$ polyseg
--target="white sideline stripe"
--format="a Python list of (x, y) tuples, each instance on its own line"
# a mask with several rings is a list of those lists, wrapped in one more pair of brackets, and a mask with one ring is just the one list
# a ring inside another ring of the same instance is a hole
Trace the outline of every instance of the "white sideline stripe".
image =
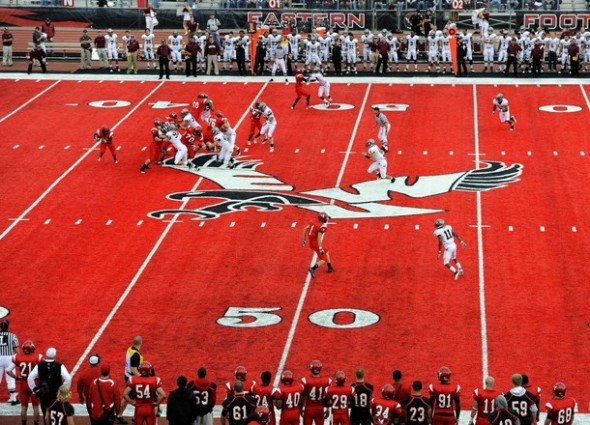
[(5, 116), (1, 119), (0, 118), (0, 123), (1, 123), (13, 115), (44, 94), (55, 86), (61, 81), (57, 79), (57, 81), (36, 95), (11, 112)]
[[(0, 234), (0, 241), (16, 226), (18, 222), (33, 210), (54, 188), (78, 166), (101, 142), (97, 142), (89, 149), (73, 164), (60, 176), (19, 216), (19, 220), (14, 222)], [(113, 131), (122, 123), (136, 110), (151, 96), (162, 86), (164, 82), (162, 82), (157, 86), (132, 108), (127, 114), (112, 127)]]
[[(158, 250), (165, 238), (176, 221), (180, 214), (175, 214), (165, 228), (123, 293), (90, 342), (76, 363), (71, 372), (72, 377), (75, 375), (85, 359), (93, 349), (96, 343), (102, 335), (125, 300)], [(249, 113), (251, 104), (249, 104), (244, 113), (233, 129), (237, 129)], [(195, 191), (203, 180), (201, 176), (190, 191)], [(267, 86), (268, 83), (265, 83), (257, 94), (256, 98), (257, 100)], [(153, 92), (161, 87), (164, 82), (162, 82), (147, 96), (139, 104), (143, 103)], [(190, 200), (189, 197), (181, 203), (180, 209), (183, 209)]]
[[(476, 192), (477, 229), (478, 262), (479, 290), (480, 320), (480, 329), (482, 345), (482, 373), (484, 381), (488, 374), (488, 352), (487, 329), (485, 294), (484, 256), (483, 245), (482, 207), (481, 198), (481, 192)], [(476, 169), (480, 169), (480, 151), (478, 131), (478, 117), (477, 113), (478, 109), (477, 100), (477, 87), (474, 83), (473, 88), (474, 126), (474, 134), (475, 156)]]
[[(311, 276), (308, 271), (301, 294), (294, 314), (293, 319), (281, 357), (274, 380), (274, 385), (278, 386), (279, 380), (287, 360), (301, 313), (304, 304), (311, 280)], [(367, 84), (366, 92), (355, 123), (343, 161), (341, 168), (336, 181), (335, 188), (340, 186), (352, 148), (354, 141), (363, 112), (364, 111), (372, 83)], [(313, 266), (318, 258), (314, 251), (310, 265)], [(330, 201), (333, 205), (334, 200)]]
[(581, 83), (579, 86), (581, 90), (587, 106), (589, 111), (590, 111), (590, 100), (584, 89), (584, 87)]

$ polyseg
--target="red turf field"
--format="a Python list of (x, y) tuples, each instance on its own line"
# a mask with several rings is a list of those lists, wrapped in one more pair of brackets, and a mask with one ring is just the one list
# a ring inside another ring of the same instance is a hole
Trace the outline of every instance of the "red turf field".
[[(342, 367), (350, 376), (359, 365), (367, 369), (368, 379), (379, 385), (389, 380), (392, 369), (401, 369), (409, 379), (433, 380), (439, 366), (448, 365), (468, 396), (488, 371), (504, 390), (513, 372), (527, 373), (548, 395), (555, 380), (564, 380), (582, 407), (588, 405), (590, 293), (586, 263), (590, 250), (588, 200), (590, 85), (530, 86), (383, 84), (332, 84), (334, 103), (353, 105), (346, 110), (289, 109), (294, 96), (293, 84), (230, 83), (26, 81), (0, 80), (0, 158), (0, 221), (0, 305), (9, 309), (12, 328), (22, 341), (32, 338), (41, 350), (53, 345), (71, 371), (85, 366), (88, 352), (97, 351), (122, 375), (124, 351), (135, 334), (144, 336), (143, 355), (155, 365), (169, 391), (179, 373), (192, 375), (203, 364), (219, 384), (231, 378), (235, 365), (244, 364), (252, 374), (289, 368), (300, 376), (312, 358), (321, 358), (328, 373)], [(282, 205), (275, 211), (245, 210), (202, 221), (194, 214), (167, 215), (162, 221), (148, 216), (151, 212), (181, 208), (192, 211), (222, 202), (219, 198), (171, 200), (166, 195), (193, 190), (232, 190), (248, 173), (202, 169), (201, 176), (167, 167), (155, 167), (143, 176), (137, 170), (147, 155), (152, 119), (183, 108), (153, 109), (155, 102), (191, 103), (200, 91), (206, 91), (237, 130), (242, 149), (248, 132), (247, 108), (258, 95), (271, 106), (278, 120), (275, 153), (257, 143), (239, 159), (261, 161), (255, 170), (284, 185), (273, 190), (322, 202), (321, 207)], [(369, 162), (360, 155), (366, 139), (375, 136), (372, 104), (406, 104), (408, 109), (386, 112), (393, 126), (390, 136), (389, 174), (398, 177), (395, 184), (380, 181), (358, 194), (349, 186), (373, 180), (366, 172)], [(367, 212), (367, 208), (381, 211), (381, 217), (335, 219), (326, 237), (337, 273), (329, 275), (322, 268), (310, 283), (307, 272), (313, 253), (300, 245), (302, 228), (317, 215), (312, 210)], [(483, 192), (452, 191), (444, 175), (487, 167), (483, 160), (522, 165), (522, 173), (500, 188)], [(437, 257), (432, 221), (440, 215), (470, 244), (459, 252), (466, 275), (456, 283)], [(103, 123), (114, 127), (120, 163), (113, 164), (108, 153), (100, 163), (90, 135)], [(244, 320), (251, 326), (231, 327), (218, 322), (232, 308), (265, 309), (260, 317), (275, 323), (261, 328), (252, 316)], [(492, 98), (502, 90), (519, 122), (513, 133), (491, 114)], [(305, 193), (339, 186), (357, 198), (349, 203)], [(574, 112), (546, 112), (544, 105), (574, 105)], [(94, 107), (90, 101), (128, 101), (123, 107)], [(367, 196), (390, 191), (391, 200), (367, 202)], [(396, 217), (394, 206), (425, 209)], [(4, 400), (6, 386), (0, 385), (0, 399)], [(330, 309), (346, 310), (332, 316)], [(367, 325), (348, 329), (351, 323)]]

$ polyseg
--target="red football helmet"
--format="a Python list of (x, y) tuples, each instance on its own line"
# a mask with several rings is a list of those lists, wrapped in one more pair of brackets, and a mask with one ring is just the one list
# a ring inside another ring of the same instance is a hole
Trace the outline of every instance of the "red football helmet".
[(243, 366), (239, 366), (235, 369), (234, 374), (236, 378), (237, 379), (241, 381), (245, 381), (247, 376), (247, 371), (245, 367)]
[(164, 122), (161, 118), (155, 118), (154, 121), (154, 125), (156, 128), (160, 128)]
[(142, 376), (150, 376), (152, 372), (153, 368), (152, 364), (146, 360), (139, 365), (138, 370)]
[(323, 366), (320, 360), (314, 360), (310, 363), (309, 368), (312, 374), (317, 375), (319, 375), (321, 371)]
[(290, 370), (285, 370), (281, 375), (281, 382), (285, 385), (291, 385), (294, 381), (294, 376), (293, 372), (289, 371)]
[(255, 409), (254, 414), (256, 419), (259, 423), (263, 424), (267, 424), (269, 420), (269, 414), (270, 416), (269, 410), (267, 407), (263, 406), (259, 406)]
[(108, 126), (104, 125), (103, 125), (101, 129), (101, 133), (102, 137), (104, 137), (108, 136), (110, 132), (110, 128)]
[(565, 396), (567, 389), (565, 384), (561, 382), (557, 382), (553, 387), (553, 392), (556, 398), (562, 398)]
[(392, 384), (387, 384), (385, 385), (384, 385), (381, 392), (382, 392), (382, 394), (383, 398), (391, 400), (394, 398), (395, 394), (395, 390)]
[(319, 221), (323, 223), (327, 223), (329, 221), (330, 217), (327, 213), (323, 212), (321, 213), (320, 213), (318, 217)]
[(209, 98), (208, 94), (207, 94), (203, 92), (202, 92), (198, 94), (197, 98), (200, 99), (207, 99)]
[(28, 340), (23, 343), (22, 348), (23, 352), (28, 355), (31, 354), (33, 354), (35, 351), (35, 346), (33, 342), (29, 340)]
[(335, 373), (334, 378), (336, 384), (342, 386), (346, 381), (346, 376), (344, 372), (340, 370)]
[(438, 378), (440, 382), (449, 382), (451, 377), (451, 371), (448, 367), (444, 366), (438, 370)]
[(219, 111), (217, 111), (215, 115), (216, 115), (216, 117), (222, 118), (226, 118), (223, 112)]

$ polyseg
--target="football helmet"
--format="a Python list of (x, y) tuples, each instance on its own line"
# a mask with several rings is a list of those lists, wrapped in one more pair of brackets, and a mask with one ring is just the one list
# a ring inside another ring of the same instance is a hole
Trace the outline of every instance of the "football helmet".
[(451, 377), (451, 371), (448, 367), (444, 366), (438, 369), (438, 378), (440, 382), (449, 382)]
[(103, 125), (101, 129), (101, 133), (103, 137), (107, 137), (110, 132), (110, 128), (108, 126), (104, 125)]
[(565, 384), (561, 382), (557, 382), (553, 387), (553, 394), (558, 398), (562, 398), (565, 396), (567, 389)]
[(259, 423), (263, 424), (267, 424), (269, 420), (269, 416), (270, 414), (269, 409), (265, 406), (259, 406), (255, 409), (254, 414), (256, 419)]
[(234, 374), (236, 379), (243, 381), (245, 381), (247, 376), (247, 371), (245, 367), (243, 366), (239, 366), (235, 369)]
[(346, 376), (344, 371), (339, 370), (338, 372), (337, 370), (334, 376), (334, 379), (337, 385), (344, 385), (344, 384), (346, 381)]
[(436, 228), (440, 228), (444, 226), (445, 224), (445, 223), (444, 219), (440, 218), (438, 219), (436, 219), (434, 224)]
[(31, 354), (33, 354), (35, 351), (35, 346), (33, 342), (29, 340), (28, 340), (23, 343), (22, 348), (23, 352), (28, 355)]
[[(312, 360), (309, 366), (310, 371), (315, 375), (319, 375), (321, 371), (323, 366), (320, 360), (315, 359), (317, 360)], [(321, 222), (321, 216), (326, 213), (321, 213), (319, 217)]]
[(504, 97), (502, 93), (498, 93), (496, 96), (496, 100), (499, 102), (503, 102), (502, 101)]
[(181, 111), (181, 115), (184, 116), (188, 115), (189, 113), (189, 112), (188, 108), (183, 108)]
[[(318, 219), (319, 221), (323, 223), (327, 223), (328, 222), (330, 218), (328, 214), (324, 212), (323, 212), (319, 214)], [(321, 368), (321, 362), (320, 364), (320, 370)]]
[(155, 118), (153, 123), (156, 128), (160, 128), (164, 123), (164, 121), (160, 118)]
[(209, 99), (209, 98), (208, 94), (207, 94), (203, 92), (202, 92), (198, 94), (197, 98), (200, 99)]
[(366, 35), (370, 34), (370, 30), (369, 29), (365, 29), (364, 32)]
[(170, 113), (169, 117), (173, 119), (173, 120), (177, 120), (178, 117), (176, 113), (175, 112), (171, 112), (173, 113)]
[(9, 321), (6, 319), (5, 319), (0, 322), (0, 331), (7, 332), (9, 328)]
[(255, 104), (256, 109), (263, 111), (266, 107), (265, 103), (261, 101), (256, 101)]
[(285, 370), (281, 375), (281, 383), (285, 385), (291, 385), (294, 381), (294, 376), (293, 372), (289, 371), (290, 370)]
[(150, 376), (152, 372), (153, 368), (152, 364), (146, 360), (139, 365), (138, 370), (142, 376)]
[(375, 140), (373, 139), (368, 139), (366, 143), (366, 147), (369, 148), (375, 145)]
[(223, 112), (219, 111), (217, 111), (215, 115), (216, 117), (221, 118), (226, 118)]
[(383, 398), (391, 400), (394, 398), (395, 394), (395, 390), (392, 384), (387, 384), (385, 385), (384, 385), (381, 392), (383, 397)]

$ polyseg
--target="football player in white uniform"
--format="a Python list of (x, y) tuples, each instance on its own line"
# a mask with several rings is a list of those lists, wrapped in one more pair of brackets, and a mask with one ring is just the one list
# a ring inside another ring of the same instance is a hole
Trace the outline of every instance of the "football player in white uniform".
[(405, 70), (407, 72), (409, 69), (410, 61), (414, 61), (414, 70), (416, 71), (418, 70), (417, 59), (417, 47), (419, 38), (414, 31), (410, 31), (412, 32), (403, 39), (406, 44), (407, 48), (406, 56), (407, 62)]
[[(453, 274), (456, 281), (463, 274), (463, 269), (457, 257), (457, 246), (455, 242), (455, 237), (459, 240), (463, 249), (467, 246), (466, 242), (454, 231), (450, 225), (446, 224), (443, 219), (440, 218), (435, 221), (435, 228), (434, 235), (438, 241), (438, 246), (437, 259), (441, 257), (443, 246), (444, 248), (443, 263)], [(455, 264), (455, 266), (451, 265), (451, 259)]]
[(491, 32), (483, 37), (483, 56), (484, 64), (483, 73), (487, 72), (489, 66), (490, 72), (493, 72), (494, 56), (494, 52), (496, 40), (496, 36), (495, 33)]
[(363, 156), (372, 161), (372, 162), (367, 171), (369, 173), (377, 175), (377, 179), (387, 179), (391, 180), (393, 178), (387, 175), (387, 161), (382, 150), (378, 147), (373, 139), (369, 139), (366, 143), (366, 147), (368, 148), (367, 152), (363, 152)]
[(497, 60), (499, 65), (498, 72), (504, 72), (506, 68), (506, 64), (508, 56), (507, 53), (508, 46), (511, 38), (507, 36), (507, 34), (503, 29), (499, 38), (499, 47)]
[(188, 165), (190, 169), (192, 165), (188, 160), (188, 150), (186, 146), (181, 142), (181, 134), (177, 130), (176, 125), (172, 123), (166, 123), (163, 128), (165, 132), (166, 138), (172, 144), (176, 150), (174, 161), (174, 165)]
[(224, 65), (223, 67), (224, 71), (227, 70), (227, 64), (229, 64), (229, 70), (232, 71), (233, 69), (233, 61), (235, 58), (235, 43), (236, 39), (231, 31), (226, 35), (225, 34), (223, 41), (224, 41), (223, 50), (223, 59)]
[(149, 61), (151, 60), (153, 63), (153, 68), (156, 69), (156, 64), (154, 50), (153, 42), (154, 38), (154, 34), (151, 34), (150, 30), (146, 29), (144, 34), (142, 35), (144, 54), (144, 59), (147, 63), (146, 67), (149, 71), (150, 67)]
[(389, 62), (388, 66), (389, 70), (393, 70), (393, 63), (395, 63), (396, 68), (396, 72), (399, 72), (399, 64), (398, 60), (399, 60), (398, 54), (399, 46), (399, 40), (394, 34), (390, 33), (387, 36), (387, 40), (390, 46)]
[(516, 123), (516, 119), (514, 116), (510, 115), (509, 104), (508, 100), (504, 97), (502, 93), (498, 93), (493, 101), (493, 108), (492, 112), (494, 115), (497, 108), (499, 111), (500, 122), (503, 123), (507, 122), (510, 128), (510, 132), (514, 130), (514, 124)]
[(428, 72), (432, 72), (436, 65), (436, 72), (439, 73), (440, 71), (440, 67), (438, 58), (439, 54), (439, 39), (436, 35), (435, 31), (431, 30), (429, 34), (427, 39), (428, 45), (428, 61), (429, 63), (428, 68)]
[(465, 58), (469, 63), (471, 72), (475, 71), (474, 70), (473, 61), (473, 42), (472, 33), (469, 33), (466, 28), (463, 31), (462, 38), (465, 42), (467, 49), (466, 55)]
[(318, 96), (324, 102), (326, 106), (330, 105), (332, 101), (330, 90), (330, 84), (324, 75), (320, 72), (316, 72), (309, 76), (309, 82), (317, 81), (319, 85), (318, 92)]
[(304, 42), (306, 49), (306, 58), (305, 65), (307, 70), (310, 70), (310, 65), (314, 64), (314, 71), (316, 67), (321, 67), (321, 61), (319, 57), (319, 53), (320, 45), (315, 35), (310, 35), (310, 39), (309, 39)]
[(261, 116), (265, 118), (265, 121), (259, 134), (264, 136), (262, 143), (264, 145), (268, 140), (270, 143), (270, 147), (269, 151), (274, 152), (275, 145), (273, 136), (277, 126), (277, 121), (274, 115), (272, 110), (264, 103), (260, 101), (256, 101), (254, 105), (255, 110), (260, 112)]
[(343, 37), (342, 41), (343, 51), (343, 56), (346, 62), (346, 75), (353, 71), (355, 74), (359, 74), (356, 68), (357, 54), (357, 50), (358, 40), (354, 38), (353, 32), (349, 32), (348, 37)]
[[(168, 44), (170, 48), (171, 52), (171, 59), (173, 63), (174, 71), (178, 71), (183, 72), (183, 62), (181, 52), (183, 45), (183, 37), (175, 30), (172, 35), (168, 36)], [(177, 70), (177, 63), (179, 64), (179, 68)]]
[(391, 125), (388, 119), (384, 114), (380, 112), (380, 107), (374, 107), (373, 109), (375, 113), (375, 118), (376, 122), (373, 128), (379, 126), (378, 138), (382, 145), (382, 149), (386, 154), (388, 151), (388, 134), (391, 129)]
[(301, 35), (297, 34), (295, 29), (293, 29), (291, 33), (287, 37), (289, 42), (290, 48), (291, 57), (293, 62), (297, 62), (298, 61), (299, 53), (299, 44), (301, 39)]
[(110, 68), (110, 72), (113, 72), (113, 60), (115, 63), (116, 71), (120, 71), (118, 63), (118, 41), (117, 43), (118, 36), (114, 33), (112, 29), (109, 28), (105, 36), (107, 51), (107, 57), (110, 62), (109, 66)]
[(447, 70), (447, 63), (449, 66), (449, 71), (453, 72), (452, 71), (452, 67), (451, 62), (452, 62), (450, 45), (450, 37), (446, 30), (439, 36), (441, 47), (441, 61), (443, 65), (443, 74), (446, 74)]
[(363, 70), (366, 70), (366, 66), (371, 63), (371, 45), (373, 41), (373, 36), (369, 29), (365, 29), (364, 33), (361, 37), (361, 42), (363, 46)]
[(287, 58), (289, 48), (289, 44), (287, 40), (282, 40), (276, 48), (274, 54), (274, 61), (271, 72), (272, 77), (270, 81), (273, 81), (278, 67), (280, 67), (283, 73), (284, 77), (286, 83), (288, 83), (287, 72), (285, 61), (286, 56)]

